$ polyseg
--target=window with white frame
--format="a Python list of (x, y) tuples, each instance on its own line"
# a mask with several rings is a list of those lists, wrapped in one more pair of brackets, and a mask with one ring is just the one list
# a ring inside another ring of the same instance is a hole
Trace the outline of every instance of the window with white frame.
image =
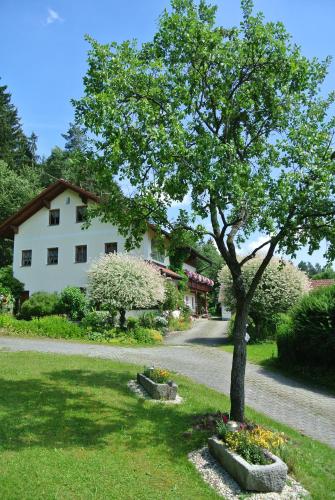
[(57, 265), (58, 263), (58, 248), (48, 248), (47, 255), (47, 264), (50, 265)]
[(23, 250), (22, 253), (21, 262), (21, 266), (24, 267), (30, 267), (32, 264), (32, 250)]
[(165, 262), (165, 252), (161, 242), (160, 241), (156, 239), (152, 239), (151, 242), (151, 259), (158, 262), (163, 263)]

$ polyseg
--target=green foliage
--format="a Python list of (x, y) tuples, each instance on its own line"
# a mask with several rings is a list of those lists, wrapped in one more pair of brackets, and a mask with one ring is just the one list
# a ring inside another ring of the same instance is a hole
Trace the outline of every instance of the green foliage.
[(142, 326), (146, 328), (154, 328), (156, 323), (156, 319), (158, 315), (156, 312), (155, 312), (147, 311), (149, 312), (145, 312), (138, 317), (140, 326)]
[[(0, 86), (0, 161), (2, 160), (8, 164), (10, 168), (18, 172), (24, 165), (30, 165), (35, 162), (35, 147), (36, 137), (33, 133), (29, 139), (24, 133), (17, 110), (11, 101), (11, 95), (7, 90), (7, 86)], [(5, 179), (1, 177), (2, 181), (5, 181)]]
[(28, 321), (24, 320), (18, 320), (9, 315), (0, 315), (0, 328), (3, 328), (13, 335), (42, 336), (53, 338), (78, 339), (85, 337), (86, 333), (85, 331), (77, 325), (60, 316), (47, 316), (33, 319)]
[(318, 263), (314, 265), (312, 263), (308, 262), (301, 261), (298, 265), (298, 268), (303, 271), (312, 279), (334, 279), (335, 277), (335, 272), (329, 264), (323, 267), (319, 264)]
[[(267, 22), (261, 13), (254, 13), (251, 0), (241, 2), (242, 22), (237, 26), (222, 28), (216, 21), (216, 8), (205, 1), (172, 0), (171, 7), (160, 16), (156, 33), (151, 40), (141, 44), (131, 41), (102, 44), (88, 37), (91, 44), (83, 98), (74, 102), (77, 118), (92, 135), (92, 154), (96, 164), (97, 182), (108, 197), (94, 213), (116, 225), (125, 237), (127, 249), (140, 244), (148, 218), (160, 228), (185, 229), (197, 235), (208, 234), (213, 238), (233, 278), (235, 298), (239, 300), (239, 330), (236, 339), (242, 351), (245, 347), (243, 322), (262, 274), (276, 251), (292, 256), (304, 245), (313, 253), (325, 238), (328, 242), (326, 257), (335, 258), (334, 216), (335, 212), (334, 186), (335, 164), (331, 149), (335, 125), (332, 109), (335, 93), (323, 97), (321, 91), (331, 60), (307, 59), (280, 22)], [(245, 357), (241, 356), (241, 363), (234, 363), (232, 375), (233, 418), (243, 420), (243, 380)], [(246, 285), (242, 273), (244, 265), (262, 249), (266, 251), (250, 284)], [(252, 238), (257, 230), (265, 240), (240, 261), (237, 256), (239, 246)], [(186, 195), (190, 196), (191, 210), (181, 209), (173, 224), (168, 219), (169, 207), (183, 201)], [(109, 187), (120, 177), (132, 186), (133, 195)]]
[(11, 312), (13, 307), (14, 299), (10, 289), (7, 287), (2, 286), (0, 282), (0, 312)]
[(165, 288), (165, 299), (162, 305), (162, 309), (165, 311), (173, 311), (179, 309), (180, 307), (183, 303), (183, 294), (174, 283), (170, 282), (172, 281), (165, 280), (164, 286)]
[(312, 276), (312, 279), (316, 280), (321, 279), (335, 279), (335, 270), (329, 267), (325, 267), (321, 272), (316, 274)]
[(133, 330), (139, 326), (139, 318), (135, 317), (128, 317), (127, 320), (127, 329), (129, 330)]
[(29, 320), (35, 317), (40, 317), (52, 315), (56, 313), (58, 308), (59, 296), (55, 293), (37, 292), (33, 294), (32, 293), (31, 297), (22, 304), (20, 312), (20, 316), (22, 319)]
[(304, 296), (296, 306), (290, 313), (290, 319), (282, 322), (278, 327), (278, 336), (277, 340), (279, 360), (283, 363), (295, 363), (301, 366), (319, 367), (325, 370), (332, 370), (335, 357), (335, 286), (315, 289), (308, 295)]
[(257, 445), (251, 442), (248, 438), (247, 434), (243, 432), (238, 432), (239, 438), (237, 446), (235, 450), (237, 454), (243, 457), (248, 463), (252, 464), (265, 465), (271, 463), (270, 459), (266, 457), (263, 450)]
[[(276, 323), (276, 314), (288, 311), (301, 297), (308, 289), (308, 281), (305, 273), (296, 268), (290, 263), (273, 259), (264, 272), (260, 282), (255, 292), (249, 309), (248, 332), (252, 341), (256, 342), (275, 337)], [(228, 309), (234, 311), (236, 305), (236, 301), (234, 295), (233, 280), (228, 268), (224, 267), (219, 274), (219, 280), (222, 285), (221, 287), (220, 298)], [(255, 258), (245, 264), (242, 271), (245, 284), (250, 285), (260, 264), (260, 258)]]
[(59, 297), (58, 308), (59, 312), (64, 313), (68, 315), (70, 319), (77, 321), (82, 319), (87, 311), (88, 303), (86, 296), (78, 287), (73, 287), (69, 286), (63, 289)]
[(160, 383), (166, 383), (172, 379), (172, 375), (171, 374), (168, 370), (157, 367), (145, 367), (143, 373), (146, 377), (150, 378), (153, 382)]
[(160, 333), (156, 330), (147, 328), (140, 327), (138, 326), (137, 328), (125, 330), (120, 328), (113, 328), (102, 332), (90, 331), (88, 333), (88, 339), (97, 342), (101, 342), (119, 344), (127, 344), (131, 345), (144, 344), (152, 345), (157, 344), (162, 342), (162, 337)]
[(302, 271), (304, 272), (311, 278), (316, 274), (317, 274), (323, 271), (323, 270), (322, 266), (318, 263), (314, 265), (310, 262), (300, 261), (297, 267)]
[(11, 265), (0, 268), (0, 285), (8, 288), (15, 299), (19, 299), (21, 294), (24, 290), (24, 285), (18, 280), (13, 276), (13, 270)]
[(182, 316), (179, 318), (174, 318), (170, 317), (169, 320), (168, 326), (170, 331), (185, 331), (191, 328), (191, 320), (186, 318), (186, 319)]
[(109, 311), (97, 310), (87, 311), (80, 324), (85, 328), (90, 331), (97, 332), (104, 332), (111, 329), (114, 324), (115, 320), (115, 314), (111, 314)]

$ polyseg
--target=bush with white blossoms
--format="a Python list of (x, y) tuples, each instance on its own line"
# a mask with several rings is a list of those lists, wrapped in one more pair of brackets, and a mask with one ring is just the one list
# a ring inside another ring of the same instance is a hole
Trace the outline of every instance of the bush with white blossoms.
[(120, 313), (120, 324), (124, 327), (125, 317), (125, 311), (135, 309), (146, 309), (157, 305), (163, 302), (165, 297), (164, 286), (164, 279), (157, 268), (140, 258), (126, 254), (117, 254), (111, 253), (100, 257), (92, 264), (88, 274), (88, 293), (90, 298), (94, 303), (103, 308), (112, 311), (118, 310)]
[[(273, 333), (274, 327), (273, 322), (276, 314), (285, 312), (298, 302), (301, 296), (309, 290), (309, 281), (305, 273), (301, 271), (291, 263), (277, 259), (272, 259), (265, 271), (261, 281), (257, 288), (250, 306), (249, 315), (253, 321), (254, 331), (250, 334), (256, 340), (269, 336)], [(219, 301), (223, 302), (224, 306), (233, 312), (235, 308), (235, 299), (233, 293), (233, 286), (231, 274), (225, 265), (220, 271), (218, 275), (218, 279), (221, 284), (219, 297)], [(243, 277), (248, 288), (261, 262), (262, 258), (254, 258), (246, 263), (243, 268)]]

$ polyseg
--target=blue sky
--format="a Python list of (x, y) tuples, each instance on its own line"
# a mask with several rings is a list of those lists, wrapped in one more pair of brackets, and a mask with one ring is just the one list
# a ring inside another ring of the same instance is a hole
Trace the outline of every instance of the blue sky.
[[(89, 34), (101, 42), (118, 41), (133, 38), (143, 41), (150, 39), (155, 30), (158, 17), (164, 8), (169, 6), (168, 0), (12, 0), (0, 0), (0, 70), (1, 84), (6, 84), (19, 111), (25, 132), (29, 135), (33, 130), (38, 136), (38, 150), (40, 155), (48, 155), (54, 145), (64, 146), (61, 134), (67, 130), (69, 122), (74, 118), (70, 99), (80, 97), (82, 92), (82, 79), (86, 70), (86, 57), (88, 45), (84, 40), (84, 34)], [(334, 34), (335, 0), (255, 0), (255, 9), (263, 11), (267, 19), (283, 21), (288, 30), (307, 56), (324, 58), (335, 53)], [(240, 19), (239, 0), (215, 0), (219, 7), (218, 21), (223, 25), (237, 24)], [(324, 91), (334, 88), (335, 65), (332, 63)], [(309, 258), (304, 251), (298, 257), (316, 262), (321, 260), (319, 251)]]

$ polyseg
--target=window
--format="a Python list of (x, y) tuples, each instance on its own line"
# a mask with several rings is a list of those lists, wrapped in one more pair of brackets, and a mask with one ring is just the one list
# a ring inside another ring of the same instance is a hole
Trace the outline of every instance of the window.
[(86, 206), (77, 206), (76, 209), (76, 222), (79, 223), (84, 222), (86, 214), (87, 208)]
[(75, 246), (75, 262), (78, 263), (82, 263), (87, 262), (87, 246), (85, 245)]
[(48, 249), (47, 264), (50, 265), (54, 265), (58, 264), (58, 248), (50, 248)]
[(53, 209), (49, 211), (49, 225), (51, 226), (55, 225), (59, 225), (60, 221), (60, 210), (58, 209)]
[(32, 250), (23, 250), (22, 253), (22, 259), (21, 263), (22, 267), (30, 267), (32, 263)]
[(151, 259), (159, 262), (164, 263), (165, 259), (165, 252), (163, 247), (162, 249), (162, 244), (159, 240), (152, 239), (151, 242)]
[(111, 242), (113, 243), (105, 243), (105, 254), (113, 253), (117, 253), (117, 243), (115, 242)]

